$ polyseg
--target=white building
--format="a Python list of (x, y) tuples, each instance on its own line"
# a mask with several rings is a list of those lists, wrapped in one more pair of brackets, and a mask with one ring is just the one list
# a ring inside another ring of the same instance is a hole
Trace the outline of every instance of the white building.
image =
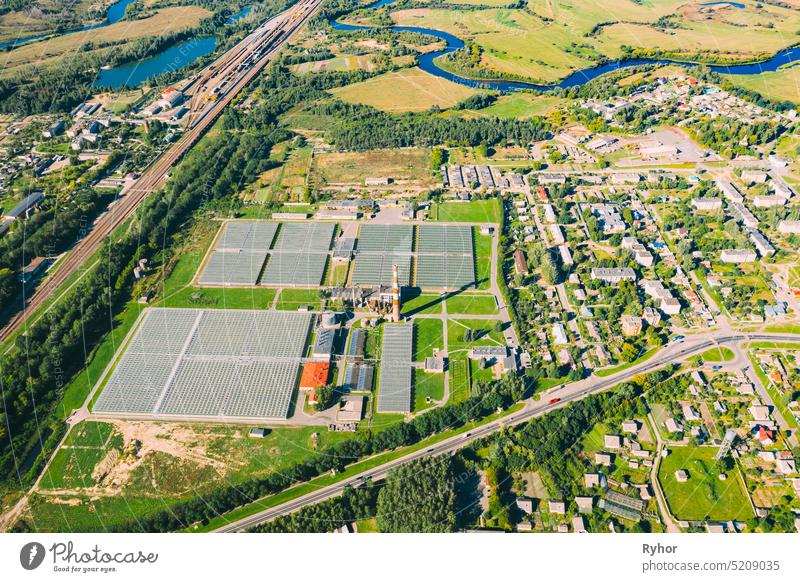
[(693, 198), (691, 202), (692, 206), (701, 211), (715, 211), (719, 210), (722, 206), (722, 201), (720, 198), (712, 197), (707, 197), (705, 198)]
[(748, 249), (724, 249), (720, 255), (720, 260), (727, 263), (747, 263), (754, 262), (757, 257), (755, 251)]
[(781, 220), (778, 225), (778, 231), (783, 234), (800, 234), (800, 220)]

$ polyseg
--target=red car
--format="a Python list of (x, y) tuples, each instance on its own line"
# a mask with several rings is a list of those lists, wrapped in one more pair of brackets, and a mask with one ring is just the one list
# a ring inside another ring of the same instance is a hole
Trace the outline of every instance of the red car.
[(554, 404), (558, 403), (561, 399), (559, 398), (552, 398), (549, 402), (549, 404)]

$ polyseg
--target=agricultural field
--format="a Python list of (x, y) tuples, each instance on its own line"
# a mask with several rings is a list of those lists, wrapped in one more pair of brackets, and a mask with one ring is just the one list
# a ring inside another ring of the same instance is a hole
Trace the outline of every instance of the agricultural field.
[(312, 170), (314, 182), (321, 185), (363, 184), (365, 179), (372, 177), (388, 177), (403, 185), (432, 186), (437, 182), (430, 169), (430, 151), (422, 148), (404, 148), (393, 150), (372, 150), (365, 152), (341, 152), (319, 153), (314, 156)]
[[(531, 0), (525, 9), (492, 8), (464, 11), (456, 9), (408, 9), (391, 12), (394, 21), (405, 26), (422, 26), (446, 31), (481, 47), (480, 67), (508, 76), (529, 79), (544, 83), (553, 83), (575, 71), (592, 66), (602, 57), (621, 58), (623, 45), (634, 49), (675, 51), (690, 58), (726, 58), (743, 61), (764, 57), (796, 42), (800, 15), (788, 8), (746, 1), (744, 10), (729, 6), (702, 7), (679, 0), (659, 0), (637, 3), (626, 0), (612, 0), (601, 3), (576, 3), (569, 0)], [(747, 27), (746, 43), (742, 38), (742, 30)]]
[(725, 75), (727, 79), (737, 86), (757, 92), (765, 97), (778, 101), (791, 101), (800, 105), (800, 63), (796, 62), (792, 66), (773, 72), (767, 72), (756, 75)]
[[(738, 467), (722, 470), (714, 459), (717, 449), (713, 447), (672, 447), (670, 453), (661, 463), (659, 470), (659, 479), (671, 511), (680, 520), (739, 520), (744, 521), (754, 516), (751, 505), (743, 486)], [(677, 481), (674, 473), (679, 470), (686, 470), (689, 474), (689, 480), (683, 484)], [(726, 475), (725, 481), (719, 479), (720, 472)]]
[(435, 105), (441, 108), (448, 108), (477, 93), (478, 91), (429, 74), (417, 68), (411, 68), (391, 72), (357, 83), (331, 90), (335, 96), (347, 102), (365, 104), (384, 111), (396, 113), (414, 111), (426, 111)]
[[(88, 42), (98, 45), (168, 34), (196, 26), (205, 18), (212, 14), (207, 9), (193, 6), (184, 7), (168, 7), (160, 10), (152, 16), (139, 20), (120, 22), (92, 30), (63, 35), (45, 41), (32, 43), (7, 52), (4, 56), (4, 65), (0, 77), (10, 77), (21, 69), (30, 65), (45, 66), (55, 65), (62, 59), (80, 50), (81, 46)], [(98, 49), (106, 52), (114, 49)]]

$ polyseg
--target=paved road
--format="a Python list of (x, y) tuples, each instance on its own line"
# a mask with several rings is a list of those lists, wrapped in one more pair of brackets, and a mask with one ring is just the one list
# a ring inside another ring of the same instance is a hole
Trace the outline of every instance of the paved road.
[[(716, 345), (735, 345), (744, 341), (766, 341), (795, 342), (800, 341), (800, 334), (760, 333), (740, 333), (719, 332), (707, 334), (665, 347), (661, 353), (641, 364), (605, 378), (592, 377), (547, 391), (540, 401), (528, 400), (523, 410), (506, 417), (487, 423), (463, 435), (459, 435), (435, 444), (428, 448), (416, 451), (372, 469), (274, 507), (218, 528), (217, 532), (238, 532), (293, 512), (307, 505), (316, 503), (339, 495), (346, 485), (356, 486), (368, 478), (380, 479), (391, 469), (425, 456), (447, 454), (463, 448), (475, 440), (485, 437), (506, 427), (520, 424), (593, 394), (604, 391), (637, 375), (650, 372), (699, 354)], [(558, 402), (550, 402), (557, 398)]]

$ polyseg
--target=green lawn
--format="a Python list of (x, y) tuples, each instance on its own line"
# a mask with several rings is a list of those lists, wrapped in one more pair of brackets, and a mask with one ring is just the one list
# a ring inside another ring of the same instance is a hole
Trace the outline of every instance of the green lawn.
[(425, 358), (433, 355), (434, 349), (444, 350), (443, 324), (441, 320), (437, 319), (419, 319), (414, 321), (415, 330), (414, 343), (414, 350), (413, 361), (422, 362)]
[[(753, 517), (751, 505), (744, 490), (737, 466), (726, 472), (727, 480), (721, 481), (718, 477), (719, 472), (714, 456), (718, 449), (714, 447), (671, 447), (671, 453), (662, 461), (659, 471), (659, 479), (671, 511), (680, 520), (746, 520)], [(689, 481), (680, 484), (675, 477), (675, 472), (682, 469), (689, 472)]]
[(420, 294), (412, 290), (404, 293), (402, 304), (402, 313), (405, 317), (420, 313), (424, 313), (438, 314), (442, 312), (441, 300), (441, 296), (437, 294)]
[(734, 359), (734, 353), (728, 347), (719, 347), (708, 350), (699, 356), (706, 362), (727, 362)]
[(467, 202), (446, 202), (435, 205), (435, 219), (444, 222), (458, 222), (491, 223), (499, 224), (501, 219), (501, 213), (500, 202), (498, 198), (492, 198), (484, 200), (478, 200)]
[(78, 448), (62, 447), (58, 451), (48, 467), (47, 471), (40, 482), (43, 489), (70, 489), (90, 487), (96, 483), (92, 473), (95, 467), (107, 454), (103, 447), (84, 447)]
[(100, 447), (104, 446), (113, 431), (113, 425), (107, 422), (89, 421), (82, 421), (71, 430), (65, 440), (65, 445), (72, 446), (95, 447)]
[(267, 309), (271, 307), (277, 290), (269, 288), (200, 288), (186, 287), (156, 305), (161, 307), (199, 308), (240, 309)]
[(498, 312), (496, 301), (493, 295), (463, 293), (448, 298), (446, 302), (448, 314), (485, 315), (497, 314)]
[(314, 289), (283, 289), (280, 294), (276, 307), (279, 310), (284, 310), (293, 311), (303, 306), (308, 306), (315, 310), (320, 310), (322, 303), (318, 290)]
[(415, 369), (414, 374), (413, 397), (413, 410), (417, 412), (433, 406), (435, 402), (428, 403), (425, 399), (429, 398), (434, 401), (441, 401), (444, 397), (444, 374), (429, 374), (420, 369)]
[[(494, 330), (494, 321), (490, 320), (468, 319), (449, 319), (447, 323), (448, 327), (448, 353), (452, 355), (459, 352), (466, 354), (470, 347), (477, 345), (492, 345), (505, 344), (502, 332)], [(465, 333), (467, 329), (471, 329), (478, 334), (478, 339), (471, 342), (465, 341)]]

